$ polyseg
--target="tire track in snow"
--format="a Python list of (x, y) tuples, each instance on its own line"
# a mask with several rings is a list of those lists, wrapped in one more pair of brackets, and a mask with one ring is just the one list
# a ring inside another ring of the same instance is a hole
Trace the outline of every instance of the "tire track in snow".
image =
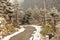
[(40, 30), (41, 32), (41, 29), (42, 31), (41, 26), (34, 25), (30, 25), (36, 29), (36, 31), (34, 31), (34, 32), (30, 38), (29, 40), (40, 40), (41, 38)]

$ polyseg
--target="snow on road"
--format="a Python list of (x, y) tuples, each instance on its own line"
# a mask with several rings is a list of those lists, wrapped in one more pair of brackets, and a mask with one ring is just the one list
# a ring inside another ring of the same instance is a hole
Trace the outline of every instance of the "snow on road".
[[(31, 39), (36, 40), (40, 40), (41, 39), (40, 34), (41, 36), (40, 32), (41, 30), (41, 26), (33, 25), (25, 25), (27, 26), (31, 26), (35, 28), (37, 30), (32, 32), (34, 33), (30, 35), (32, 35), (29, 39), (29, 40), (33, 40)], [(18, 29), (20, 30), (8, 36), (3, 38), (2, 40), (8, 40), (12, 37), (24, 31), (26, 29), (22, 26), (20, 26), (21, 28), (22, 29)]]
[(33, 25), (30, 26), (35, 27), (36, 31), (35, 30), (33, 35), (32, 33), (32, 38), (31, 36), (29, 40), (40, 40), (41, 38), (40, 30), (41, 32), (41, 29), (42, 31), (41, 26)]
[(21, 26), (21, 29), (20, 29), (16, 32), (8, 36), (3, 38), (2, 40), (8, 40), (12, 37), (24, 31), (26, 29)]

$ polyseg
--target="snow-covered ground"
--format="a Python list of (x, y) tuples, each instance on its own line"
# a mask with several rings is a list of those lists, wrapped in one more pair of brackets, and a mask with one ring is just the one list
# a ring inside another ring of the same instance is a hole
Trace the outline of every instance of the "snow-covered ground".
[[(40, 34), (41, 28), (41, 26), (33, 25), (29, 25), (27, 26), (31, 26), (35, 28), (37, 30), (33, 32), (34, 33), (30, 35), (32, 35), (29, 39), (29, 40), (33, 40), (31, 39), (36, 40), (40, 40), (41, 38)], [(12, 37), (24, 31), (26, 29), (22, 26), (19, 26), (22, 28), (18, 30), (20, 31), (18, 31), (8, 36), (3, 38), (2, 40), (8, 40)]]
[(16, 32), (8, 36), (3, 38), (2, 40), (8, 40), (12, 37), (24, 31), (26, 29), (21, 26), (21, 29), (20, 29)]
[(41, 29), (42, 31), (41, 26), (33, 25), (30, 26), (35, 27), (36, 31), (35, 30), (33, 35), (32, 33), (32, 38), (31, 36), (29, 40), (40, 40), (41, 38), (40, 30), (41, 32)]

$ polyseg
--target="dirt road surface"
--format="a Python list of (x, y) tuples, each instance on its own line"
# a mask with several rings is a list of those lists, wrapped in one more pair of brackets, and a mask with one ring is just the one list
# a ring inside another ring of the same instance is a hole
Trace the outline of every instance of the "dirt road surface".
[(12, 40), (29, 40), (29, 39), (32, 35), (35, 30), (36, 32), (36, 29), (34, 27), (29, 26), (25, 27), (25, 31), (9, 39)]

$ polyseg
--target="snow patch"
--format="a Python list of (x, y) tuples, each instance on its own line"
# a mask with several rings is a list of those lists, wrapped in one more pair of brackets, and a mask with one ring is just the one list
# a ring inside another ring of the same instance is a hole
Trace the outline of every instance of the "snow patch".
[(32, 38), (31, 36), (29, 40), (40, 40), (41, 38), (41, 34), (40, 33), (42, 29), (41, 30), (41, 26), (33, 25), (30, 26), (35, 27), (36, 31), (35, 30), (33, 35), (32, 33)]
[(2, 40), (8, 40), (12, 37), (24, 31), (26, 29), (21, 26), (21, 29), (20, 29), (16, 32), (8, 36), (3, 38)]

